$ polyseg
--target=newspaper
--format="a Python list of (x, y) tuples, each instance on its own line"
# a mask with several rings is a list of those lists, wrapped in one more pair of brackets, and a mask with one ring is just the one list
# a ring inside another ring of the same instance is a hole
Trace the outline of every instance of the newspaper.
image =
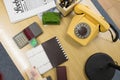
[(37, 13), (41, 13), (50, 9), (56, 7), (55, 1), (53, 0), (4, 0), (4, 3), (9, 16), (10, 21), (13, 23), (17, 22), (30, 17), (39, 14)]

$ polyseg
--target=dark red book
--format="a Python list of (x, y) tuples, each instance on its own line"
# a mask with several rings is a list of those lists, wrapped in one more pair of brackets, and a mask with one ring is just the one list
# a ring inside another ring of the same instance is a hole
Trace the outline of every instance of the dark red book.
[(60, 66), (56, 68), (57, 76), (57, 80), (67, 80), (67, 76), (66, 67), (64, 66)]

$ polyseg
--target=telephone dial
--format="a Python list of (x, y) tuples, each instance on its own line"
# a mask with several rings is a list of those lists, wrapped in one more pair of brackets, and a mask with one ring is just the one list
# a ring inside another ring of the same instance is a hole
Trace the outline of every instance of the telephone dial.
[(93, 12), (86, 6), (82, 4), (78, 4), (74, 7), (74, 11), (77, 15), (74, 16), (70, 24), (68, 29), (67, 34), (73, 38), (73, 39), (79, 43), (84, 46), (88, 44), (91, 40), (95, 38), (99, 32), (103, 32), (107, 31), (110, 27), (110, 25), (105, 21), (103, 17), (98, 15)]

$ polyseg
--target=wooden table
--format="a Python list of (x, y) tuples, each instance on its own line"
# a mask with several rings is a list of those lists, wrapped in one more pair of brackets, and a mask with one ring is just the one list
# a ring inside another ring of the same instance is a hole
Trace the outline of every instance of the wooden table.
[[(93, 40), (86, 46), (82, 46), (69, 37), (66, 32), (68, 28), (70, 22), (73, 16), (71, 15), (66, 16), (68, 17), (63, 17), (60, 25), (49, 25), (45, 26), (43, 25), (41, 20), (36, 16), (30, 18), (22, 21), (15, 24), (11, 24), (8, 17), (6, 10), (3, 4), (3, 0), (0, 0), (0, 36), (0, 40), (3, 45), (6, 49), (8, 53), (17, 67), (20, 70), (21, 74), (25, 77), (25, 80), (27, 80), (25, 73), (25, 71), (28, 67), (29, 69), (30, 63), (29, 65), (27, 58), (26, 60), (25, 52), (30, 49), (31, 49), (31, 46), (29, 44), (23, 48), (21, 49), (18, 48), (14, 42), (12, 38), (18, 33), (21, 31), (29, 25), (34, 22), (37, 22), (41, 27), (44, 32), (44, 33), (37, 38), (39, 44), (55, 36), (57, 36), (59, 39), (65, 51), (69, 58), (69, 60), (63, 64), (61, 64), (61, 66), (64, 65), (67, 67), (67, 74), (68, 80), (86, 80), (87, 78), (84, 72), (84, 69), (85, 63), (89, 56), (90, 56), (95, 53), (100, 52), (102, 52), (108, 54), (116, 61), (120, 64), (120, 50), (119, 52), (120, 46), (120, 41), (118, 41), (114, 43), (103, 39), (99, 37), (97, 37)], [(52, 78), (52, 80), (56, 80), (56, 68), (54, 68), (41, 76), (46, 77), (50, 75)], [(87, 0), (88, 2), (91, 0)]]

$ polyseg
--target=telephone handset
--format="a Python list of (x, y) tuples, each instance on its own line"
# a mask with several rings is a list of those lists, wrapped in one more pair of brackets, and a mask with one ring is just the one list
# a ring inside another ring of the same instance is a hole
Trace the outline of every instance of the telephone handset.
[(110, 27), (110, 25), (105, 21), (103, 17), (98, 15), (93, 12), (86, 6), (82, 4), (78, 4), (74, 7), (74, 11), (77, 15), (74, 16), (70, 24), (67, 32), (68, 34), (69, 35), (76, 41), (80, 43), (80, 44), (84, 46), (88, 44), (99, 32), (103, 32), (107, 31)]
[(82, 5), (78, 4), (74, 9), (74, 12), (79, 15), (80, 14), (84, 14), (88, 15), (99, 23), (101, 33), (102, 32), (104, 32), (108, 30), (110, 25), (105, 21), (103, 17), (98, 15), (91, 11), (88, 7), (81, 4)]

